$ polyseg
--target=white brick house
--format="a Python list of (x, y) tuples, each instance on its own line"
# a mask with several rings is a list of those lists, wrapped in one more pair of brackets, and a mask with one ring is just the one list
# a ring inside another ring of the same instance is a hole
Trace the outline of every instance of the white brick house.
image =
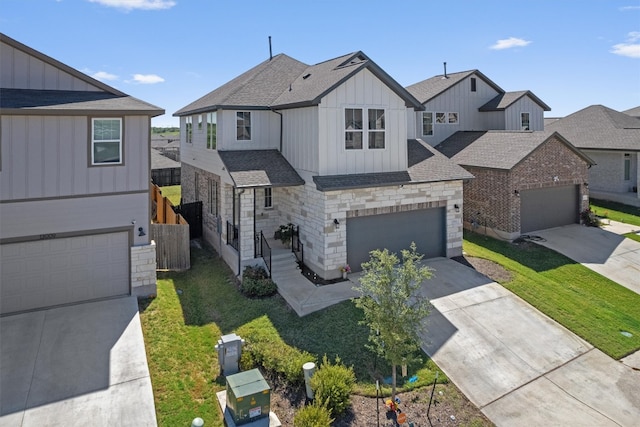
[(238, 275), (245, 265), (259, 263), (256, 235), (272, 236), (279, 226), (290, 223), (297, 227), (304, 254), (303, 263), (320, 277), (328, 280), (339, 277), (341, 266), (348, 264), (357, 272), (371, 249), (386, 248), (397, 252), (415, 241), (419, 251), (428, 257), (461, 255), (462, 249), (462, 181), (473, 176), (419, 139), (408, 139), (408, 116), (421, 107), (420, 103), (361, 51), (309, 66), (282, 54), (269, 59), (176, 112), (181, 122), (182, 193), (184, 202), (203, 201), (204, 235)]

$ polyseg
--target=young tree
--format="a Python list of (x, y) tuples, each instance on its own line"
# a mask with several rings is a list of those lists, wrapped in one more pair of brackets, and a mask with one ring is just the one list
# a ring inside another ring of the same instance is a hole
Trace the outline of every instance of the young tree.
[(364, 320), (361, 322), (370, 328), (369, 347), (390, 363), (392, 370), (392, 402), (396, 397), (396, 366), (406, 363), (414, 352), (420, 348), (419, 335), (424, 329), (425, 319), (429, 313), (430, 303), (420, 292), (422, 281), (431, 278), (431, 268), (419, 265), (424, 255), (418, 254), (414, 241), (409, 248), (401, 251), (401, 261), (395, 253), (390, 253), (388, 249), (371, 251), (369, 261), (362, 264), (363, 272), (358, 289), (362, 295), (354, 303), (364, 311)]

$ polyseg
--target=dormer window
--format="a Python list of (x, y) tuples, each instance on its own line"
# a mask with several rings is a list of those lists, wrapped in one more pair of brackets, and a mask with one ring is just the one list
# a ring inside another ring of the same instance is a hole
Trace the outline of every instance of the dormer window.
[(530, 129), (530, 113), (526, 112), (522, 112), (521, 115), (521, 130), (524, 131), (529, 131)]
[(472, 78), (474, 77), (470, 78), (470, 86), (471, 92), (476, 92), (477, 90), (476, 82), (476, 78)]

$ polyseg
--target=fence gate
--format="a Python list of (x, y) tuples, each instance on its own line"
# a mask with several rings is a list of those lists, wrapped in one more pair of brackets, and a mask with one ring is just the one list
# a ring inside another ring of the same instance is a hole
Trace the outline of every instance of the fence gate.
[(193, 239), (201, 237), (203, 233), (202, 220), (202, 212), (203, 202), (201, 201), (191, 203), (183, 204), (177, 207), (176, 211), (182, 215), (189, 225), (190, 229), (190, 239)]

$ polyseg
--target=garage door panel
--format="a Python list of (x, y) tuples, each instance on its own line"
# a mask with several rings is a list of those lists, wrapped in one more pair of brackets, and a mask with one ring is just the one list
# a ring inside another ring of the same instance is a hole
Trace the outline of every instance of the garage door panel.
[(523, 233), (571, 224), (578, 222), (579, 212), (579, 193), (577, 185), (569, 185), (521, 191), (520, 195), (521, 201), (521, 232)]
[(1, 247), (2, 266), (1, 277), (2, 281), (0, 311), (3, 314), (95, 299), (129, 294), (130, 275), (129, 270), (129, 241), (127, 232), (114, 233), (7, 244)]

